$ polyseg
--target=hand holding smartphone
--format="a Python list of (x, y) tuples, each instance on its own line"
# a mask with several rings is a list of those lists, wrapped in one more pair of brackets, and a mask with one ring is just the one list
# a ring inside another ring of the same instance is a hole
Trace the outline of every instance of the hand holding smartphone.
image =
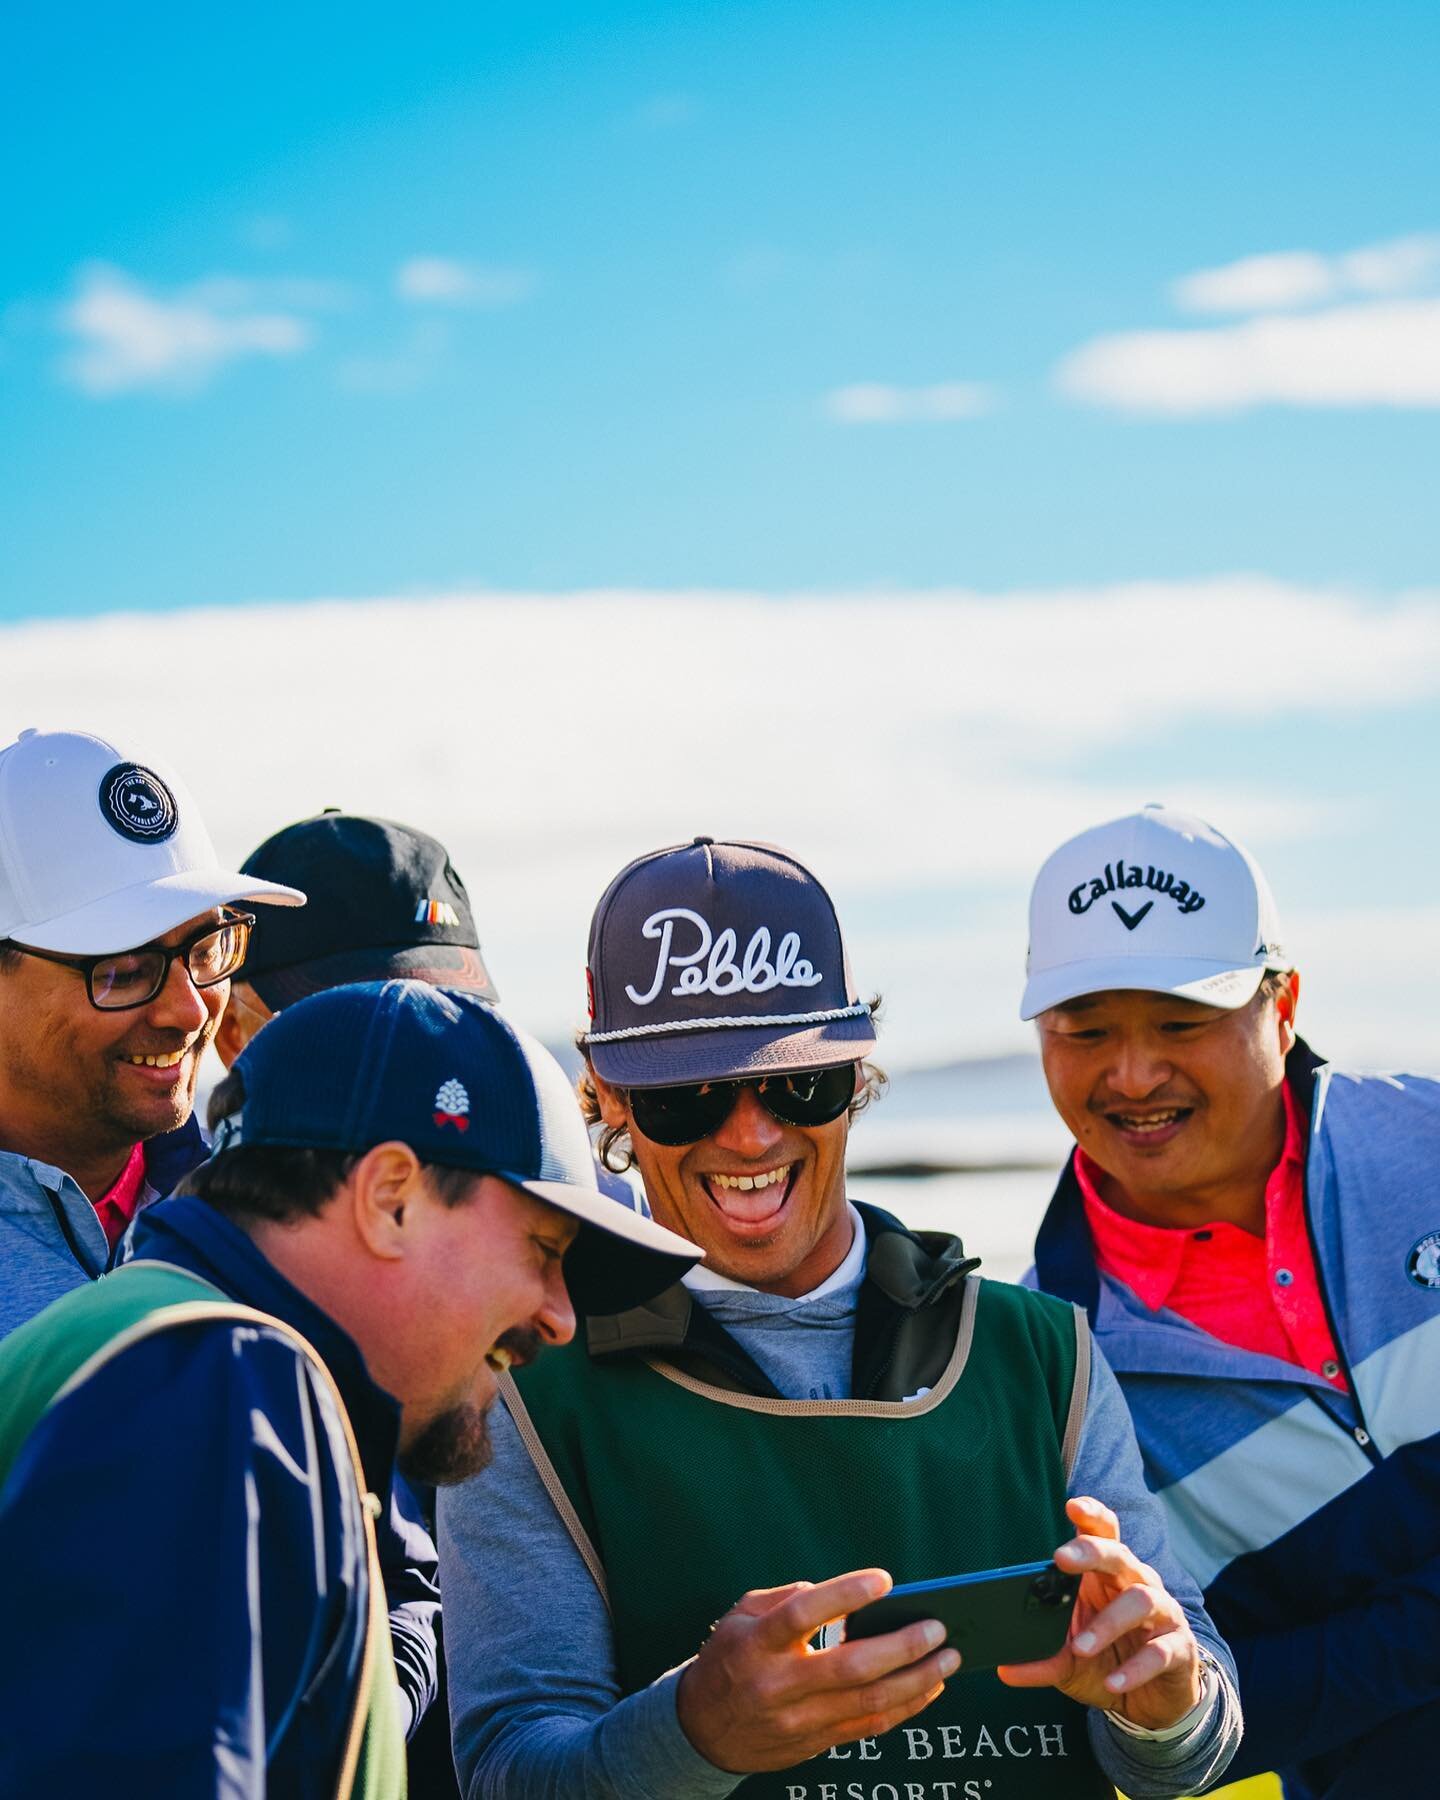
[(946, 1644), (961, 1653), (961, 1673), (1045, 1659), (1055, 1654), (1065, 1642), (1081, 1578), (1046, 1561), (896, 1586), (890, 1593), (850, 1614), (846, 1622), (846, 1640), (880, 1635), (921, 1620), (936, 1618), (947, 1627)]

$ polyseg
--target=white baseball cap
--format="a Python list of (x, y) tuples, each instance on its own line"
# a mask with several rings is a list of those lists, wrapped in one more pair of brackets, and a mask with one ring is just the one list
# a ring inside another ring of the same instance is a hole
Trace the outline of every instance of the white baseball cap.
[(72, 954), (97, 955), (139, 946), (218, 906), (241, 900), (300, 906), (306, 900), (302, 891), (221, 867), (189, 790), (165, 761), (138, 757), (93, 734), (29, 730), (0, 752), (0, 940)]
[(1025, 1020), (1082, 995), (1124, 988), (1166, 993), (1232, 1011), (1248, 1003), (1266, 971), (1292, 968), (1284, 953), (1275, 905), (1263, 874), (1246, 850), (1200, 819), (1152, 803), (1140, 811), (1093, 828), (1067, 841), (1045, 861), (1032, 888), (1027, 980), (1020, 1011)]

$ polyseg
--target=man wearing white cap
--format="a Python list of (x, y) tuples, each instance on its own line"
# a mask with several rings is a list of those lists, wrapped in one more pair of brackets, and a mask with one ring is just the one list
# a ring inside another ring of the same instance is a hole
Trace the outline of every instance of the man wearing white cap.
[(137, 1208), (166, 1190), (204, 1154), (192, 1108), (200, 1057), (216, 1031), (232, 975), (243, 965), (252, 915), (234, 909), (235, 902), (301, 905), (301, 891), (221, 867), (193, 799), (169, 765), (83, 733), (26, 731), (0, 754), (0, 1334), (11, 1330), (61, 1294), (99, 1276)]
[(1203, 821), (1154, 805), (1070, 839), (1042, 867), (1031, 896), (1028, 976), (1021, 1016), (1036, 1019), (1051, 1098), (1077, 1142), (1036, 1241), (1035, 1284), (1083, 1306), (1132, 1409), (1148, 1478), (1168, 1512), (1171, 1542), (1202, 1585), (1208, 1611), (1235, 1651), (1247, 1728), (1230, 1777), (1279, 1768), (1287, 1795), (1338, 1800), (1412, 1791), (1440, 1733), (1440, 1205), (1440, 1083), (1417, 1077), (1342, 1075), (1296, 1037), (1298, 988), (1265, 879), (1247, 852)]

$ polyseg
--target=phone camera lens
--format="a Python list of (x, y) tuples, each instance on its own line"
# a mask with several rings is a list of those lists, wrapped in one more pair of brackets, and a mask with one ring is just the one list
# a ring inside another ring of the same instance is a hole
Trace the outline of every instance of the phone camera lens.
[(1069, 1589), (1065, 1576), (1053, 1565), (1036, 1576), (1032, 1584), (1031, 1592), (1035, 1602), (1041, 1606), (1054, 1608), (1065, 1604), (1069, 1596)]

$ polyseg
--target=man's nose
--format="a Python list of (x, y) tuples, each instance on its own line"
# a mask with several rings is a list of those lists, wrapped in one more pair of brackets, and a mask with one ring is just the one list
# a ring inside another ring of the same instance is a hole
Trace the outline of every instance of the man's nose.
[(556, 1345), (567, 1343), (573, 1338), (576, 1327), (576, 1317), (565, 1280), (561, 1261), (557, 1259), (547, 1264), (544, 1299), (534, 1315), (534, 1328), (547, 1343)]
[(1167, 1083), (1174, 1074), (1173, 1064), (1162, 1048), (1143, 1033), (1120, 1037), (1106, 1073), (1107, 1084), (1117, 1095), (1134, 1100), (1145, 1099)]
[[(180, 1030), (192, 1034), (203, 1028), (209, 1014), (206, 997), (194, 984), (184, 958), (178, 956), (169, 967), (164, 985), (146, 1009), (148, 1021), (158, 1027)], [(205, 993), (215, 993), (215, 989), (207, 989)]]
[(762, 1102), (754, 1086), (746, 1084), (740, 1088), (735, 1104), (724, 1122), (712, 1135), (713, 1144), (749, 1160), (759, 1159), (775, 1148), (783, 1139), (783, 1128)]

